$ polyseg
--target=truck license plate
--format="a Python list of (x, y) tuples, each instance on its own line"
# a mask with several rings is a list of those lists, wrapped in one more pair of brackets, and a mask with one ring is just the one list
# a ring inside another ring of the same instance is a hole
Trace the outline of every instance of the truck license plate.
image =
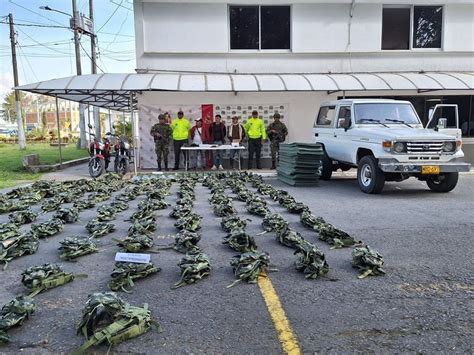
[(421, 173), (424, 174), (440, 174), (440, 167), (438, 166), (422, 166), (422, 170)]

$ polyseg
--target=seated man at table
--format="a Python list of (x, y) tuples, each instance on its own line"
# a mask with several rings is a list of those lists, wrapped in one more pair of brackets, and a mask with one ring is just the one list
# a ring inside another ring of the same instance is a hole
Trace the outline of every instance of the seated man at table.
[[(202, 126), (202, 122), (201, 118), (199, 118), (195, 120), (195, 124), (191, 129), (190, 133), (191, 141), (192, 146), (198, 146), (202, 144), (203, 142), (202, 135), (203, 131)], [(195, 161), (194, 168), (199, 169), (203, 168), (202, 167), (203, 155), (203, 151), (199, 150), (195, 150)]]
[[(215, 116), (215, 120), (210, 127), (210, 135), (212, 138), (213, 144), (218, 145), (223, 145), (226, 137), (226, 130), (225, 126), (221, 121), (221, 116), (222, 115), (218, 114)], [(211, 169), (214, 170), (218, 169), (223, 171), (222, 160), (222, 150), (216, 150), (214, 154), (214, 164)]]
[[(235, 143), (239, 144), (240, 145), (245, 137), (245, 132), (244, 128), (239, 122), (239, 117), (233, 115), (232, 120), (232, 124), (228, 127), (227, 132), (227, 136), (230, 142), (230, 144)], [(233, 169), (234, 167), (234, 159), (236, 154), (238, 153), (236, 149), (231, 149), (230, 152), (230, 168)]]

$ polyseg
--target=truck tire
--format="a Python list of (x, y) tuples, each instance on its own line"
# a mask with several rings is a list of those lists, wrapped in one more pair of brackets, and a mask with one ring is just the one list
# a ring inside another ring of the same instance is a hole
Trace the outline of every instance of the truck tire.
[(360, 160), (358, 164), (357, 177), (360, 188), (362, 192), (372, 194), (379, 194), (382, 190), (384, 186), (385, 182), (385, 177), (384, 173), (378, 166), (376, 159), (370, 155), (366, 155)]
[(325, 150), (323, 150), (323, 154), (321, 162), (322, 166), (321, 167), (321, 172), (320, 179), (323, 180), (330, 180), (333, 170), (333, 164), (332, 159), (329, 158)]
[(459, 174), (458, 172), (453, 172), (449, 173), (446, 173), (434, 176), (429, 176), (426, 181), (428, 186), (432, 192), (444, 193), (452, 191), (455, 187), (457, 185)]

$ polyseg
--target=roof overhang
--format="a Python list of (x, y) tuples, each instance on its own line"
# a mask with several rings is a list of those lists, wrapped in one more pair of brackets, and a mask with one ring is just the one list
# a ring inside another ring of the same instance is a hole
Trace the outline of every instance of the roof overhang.
[(157, 73), (141, 73), (119, 74), (113, 73), (82, 75), (49, 80), (21, 86), (14, 88), (24, 91), (52, 96), (85, 104), (122, 111), (130, 110), (132, 104), (136, 109), (136, 98), (133, 93), (148, 91), (197, 92), (271, 92), (294, 91), (325, 91), (329, 93), (341, 92), (378, 91), (396, 91), (415, 90), (419, 92), (426, 92), (442, 90), (474, 90), (474, 73), (470, 72), (395, 72), (373, 73), (351, 73), (325, 74), (321, 73), (243, 74), (210, 73), (155, 72)]

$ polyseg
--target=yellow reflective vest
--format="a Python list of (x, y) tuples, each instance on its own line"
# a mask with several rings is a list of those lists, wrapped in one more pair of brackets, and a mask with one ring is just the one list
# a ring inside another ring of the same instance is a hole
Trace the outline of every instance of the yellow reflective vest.
[(256, 139), (258, 138), (267, 139), (267, 136), (264, 121), (262, 120), (263, 119), (250, 117), (247, 121), (244, 126), (244, 128), (249, 138)]
[(177, 118), (172, 121), (171, 126), (172, 132), (172, 136), (173, 140), (184, 140), (188, 139), (191, 126), (188, 120), (184, 117), (180, 119), (178, 118)]

